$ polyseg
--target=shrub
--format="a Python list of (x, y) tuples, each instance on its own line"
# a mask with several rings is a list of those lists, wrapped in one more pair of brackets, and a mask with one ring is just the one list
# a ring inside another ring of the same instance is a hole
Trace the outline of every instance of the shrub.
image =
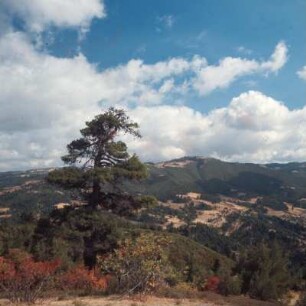
[(140, 196), (136, 199), (140, 202), (141, 206), (141, 207), (148, 208), (153, 208), (157, 206), (158, 205), (158, 201), (154, 196), (148, 195), (143, 195), (141, 196)]
[(275, 299), (279, 299), (287, 290), (290, 284), (290, 275), (287, 268), (288, 264), (287, 256), (279, 246), (274, 242), (271, 249), (264, 244), (252, 247), (244, 254), (241, 254), (241, 257), (237, 265), (237, 272), (240, 273), (242, 280), (242, 292), (247, 293), (252, 297), (264, 300)]
[(241, 279), (237, 276), (233, 276), (227, 275), (221, 279), (221, 281), (218, 286), (218, 292), (223, 295), (227, 296), (228, 295), (239, 295), (241, 292)]
[(275, 210), (286, 211), (288, 210), (288, 208), (283, 201), (275, 197), (272, 197), (266, 196), (260, 199), (257, 199), (256, 204), (256, 205), (261, 206), (265, 206), (271, 208)]
[(200, 203), (196, 208), (198, 209), (196, 210), (201, 210), (205, 211), (206, 210), (212, 210), (212, 207), (204, 203)]
[(177, 235), (171, 235), (172, 242), (167, 249), (169, 261), (179, 276), (179, 280), (192, 283), (196, 286), (203, 288), (204, 284), (204, 280), (208, 278), (211, 275), (217, 260), (219, 263), (219, 267), (225, 270), (231, 269), (233, 262), (229, 259), (225, 257), (221, 256), (214, 252), (191, 240), (181, 236)]
[(4, 291), (10, 301), (14, 303), (22, 302), (33, 303), (40, 297), (43, 290), (47, 288), (60, 264), (58, 260), (41, 262), (35, 262), (31, 256), (25, 252), (17, 249), (9, 250), (7, 257), (0, 257), (0, 287), (2, 291)]
[(218, 276), (212, 275), (214, 276), (210, 276), (206, 281), (204, 287), (205, 290), (217, 292), (220, 284), (221, 282), (220, 278)]
[(169, 239), (149, 233), (147, 234), (142, 234), (134, 240), (128, 239), (123, 242), (120, 248), (115, 250), (112, 254), (103, 257), (99, 257), (98, 262), (101, 269), (102, 273), (113, 276), (110, 286), (112, 287), (113, 292), (133, 293), (138, 292), (146, 292), (155, 290), (163, 282), (168, 265), (164, 250), (165, 245), (169, 243)]
[(59, 276), (58, 280), (58, 284), (60, 289), (67, 290), (84, 290), (90, 292), (93, 290), (100, 290), (105, 291), (107, 287), (107, 277), (99, 277), (98, 273), (94, 270), (89, 270), (83, 266), (78, 266), (69, 270), (63, 274)]

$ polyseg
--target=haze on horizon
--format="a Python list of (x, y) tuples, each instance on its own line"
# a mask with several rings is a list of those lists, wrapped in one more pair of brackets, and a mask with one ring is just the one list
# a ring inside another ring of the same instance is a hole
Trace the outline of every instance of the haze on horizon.
[(273, 162), (306, 161), (306, 58), (306, 0), (284, 1), (281, 6), (277, 0), (228, 1), (196, 0), (167, 1), (81, 0), (49, 1), (29, 0), (3, 0), (0, 4), (0, 171), (61, 166), (60, 156), (65, 153), (66, 144), (77, 137), (85, 122), (110, 106), (124, 108), (133, 119), (139, 123), (143, 137), (139, 140), (124, 137), (131, 151), (137, 153), (143, 161), (159, 161), (188, 156), (210, 156), (230, 161), (268, 163)]

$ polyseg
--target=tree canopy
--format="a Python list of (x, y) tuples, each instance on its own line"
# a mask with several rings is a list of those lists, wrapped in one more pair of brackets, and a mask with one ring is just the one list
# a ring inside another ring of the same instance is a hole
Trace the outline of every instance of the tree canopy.
[(127, 150), (127, 145), (122, 141), (117, 139), (119, 135), (128, 134), (137, 138), (141, 137), (138, 128), (138, 124), (130, 120), (125, 111), (121, 109), (109, 108), (107, 111), (96, 116), (92, 121), (86, 122), (86, 127), (80, 130), (82, 137), (72, 141), (67, 147), (68, 153), (61, 158), (69, 167), (58, 169), (51, 172), (48, 176), (48, 181), (69, 188), (80, 188), (88, 203), (93, 207), (100, 206), (109, 209), (118, 209), (118, 204), (127, 207), (131, 205), (134, 206), (137, 204), (134, 199), (120, 190), (121, 183), (126, 180), (139, 180), (145, 178), (147, 174), (146, 168), (136, 155), (130, 155)]
[(287, 256), (277, 243), (273, 242), (271, 248), (262, 243), (249, 249), (240, 255), (240, 259), (237, 265), (237, 271), (242, 277), (242, 292), (247, 294), (247, 291), (252, 298), (259, 298), (263, 300), (274, 299), (280, 298), (287, 290), (290, 282), (290, 275), (287, 267), (288, 265), (288, 260)]

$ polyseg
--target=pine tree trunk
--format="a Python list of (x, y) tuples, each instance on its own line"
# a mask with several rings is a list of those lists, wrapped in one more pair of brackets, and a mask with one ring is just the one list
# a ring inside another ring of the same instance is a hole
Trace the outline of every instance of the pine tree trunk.
[[(91, 207), (95, 208), (99, 205), (101, 192), (100, 180), (98, 178), (94, 178), (93, 183), (92, 189), (92, 193), (90, 197), (90, 201), (89, 203)], [(94, 169), (98, 168), (100, 166), (101, 154), (103, 153), (99, 152), (95, 158), (94, 165)]]
[(89, 204), (93, 207), (97, 207), (100, 201), (101, 189), (100, 185), (99, 180), (94, 180), (92, 189), (92, 193), (90, 197), (90, 202)]

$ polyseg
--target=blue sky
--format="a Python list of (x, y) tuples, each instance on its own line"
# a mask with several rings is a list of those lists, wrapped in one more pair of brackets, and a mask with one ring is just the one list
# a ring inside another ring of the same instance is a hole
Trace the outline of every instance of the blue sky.
[(141, 125), (142, 141), (125, 138), (131, 150), (145, 160), (156, 161), (188, 155), (214, 156), (226, 160), (260, 162), (306, 161), (306, 110), (305, 106), (306, 86), (306, 0), (231, 0), (162, 0), (45, 0), (3, 0), (0, 4), (0, 82), (4, 88), (0, 94), (0, 170), (7, 170), (60, 165), (60, 156), (64, 153), (66, 143), (78, 136), (78, 130), (96, 114), (110, 106), (123, 107)]
[[(286, 42), (290, 53), (290, 59), (279, 74), (271, 78), (253, 77), (249, 79), (257, 83), (251, 89), (262, 90), (267, 94), (285, 102), (290, 108), (303, 106), (305, 102), (306, 88), (304, 83), (297, 77), (296, 71), (305, 64), (306, 44), (306, 37), (305, 33), (306, 25), (306, 1), (299, 0), (287, 1), (273, 0), (267, 1), (225, 0), (213, 1), (195, 0), (191, 2), (187, 0), (169, 1), (153, 0), (131, 0), (127, 1), (113, 0), (105, 2), (107, 14), (107, 18), (94, 20), (89, 33), (81, 45), (81, 49), (90, 62), (97, 63), (101, 69), (123, 64), (133, 58), (139, 58), (150, 64), (173, 57), (191, 57), (195, 54), (206, 57), (210, 64), (215, 64), (222, 58), (227, 56), (253, 58), (259, 59), (268, 57), (277, 43), (282, 40)], [(229, 99), (243, 90), (250, 89), (249, 85), (242, 82), (238, 82), (226, 91), (219, 91), (206, 98), (189, 102), (197, 109), (206, 111), (218, 106), (224, 106)], [(78, 52), (79, 43), (75, 31), (63, 31), (50, 49), (54, 54), (61, 56), (70, 56), (74, 52)], [(172, 20), (171, 25), (167, 24), (167, 18)]]

